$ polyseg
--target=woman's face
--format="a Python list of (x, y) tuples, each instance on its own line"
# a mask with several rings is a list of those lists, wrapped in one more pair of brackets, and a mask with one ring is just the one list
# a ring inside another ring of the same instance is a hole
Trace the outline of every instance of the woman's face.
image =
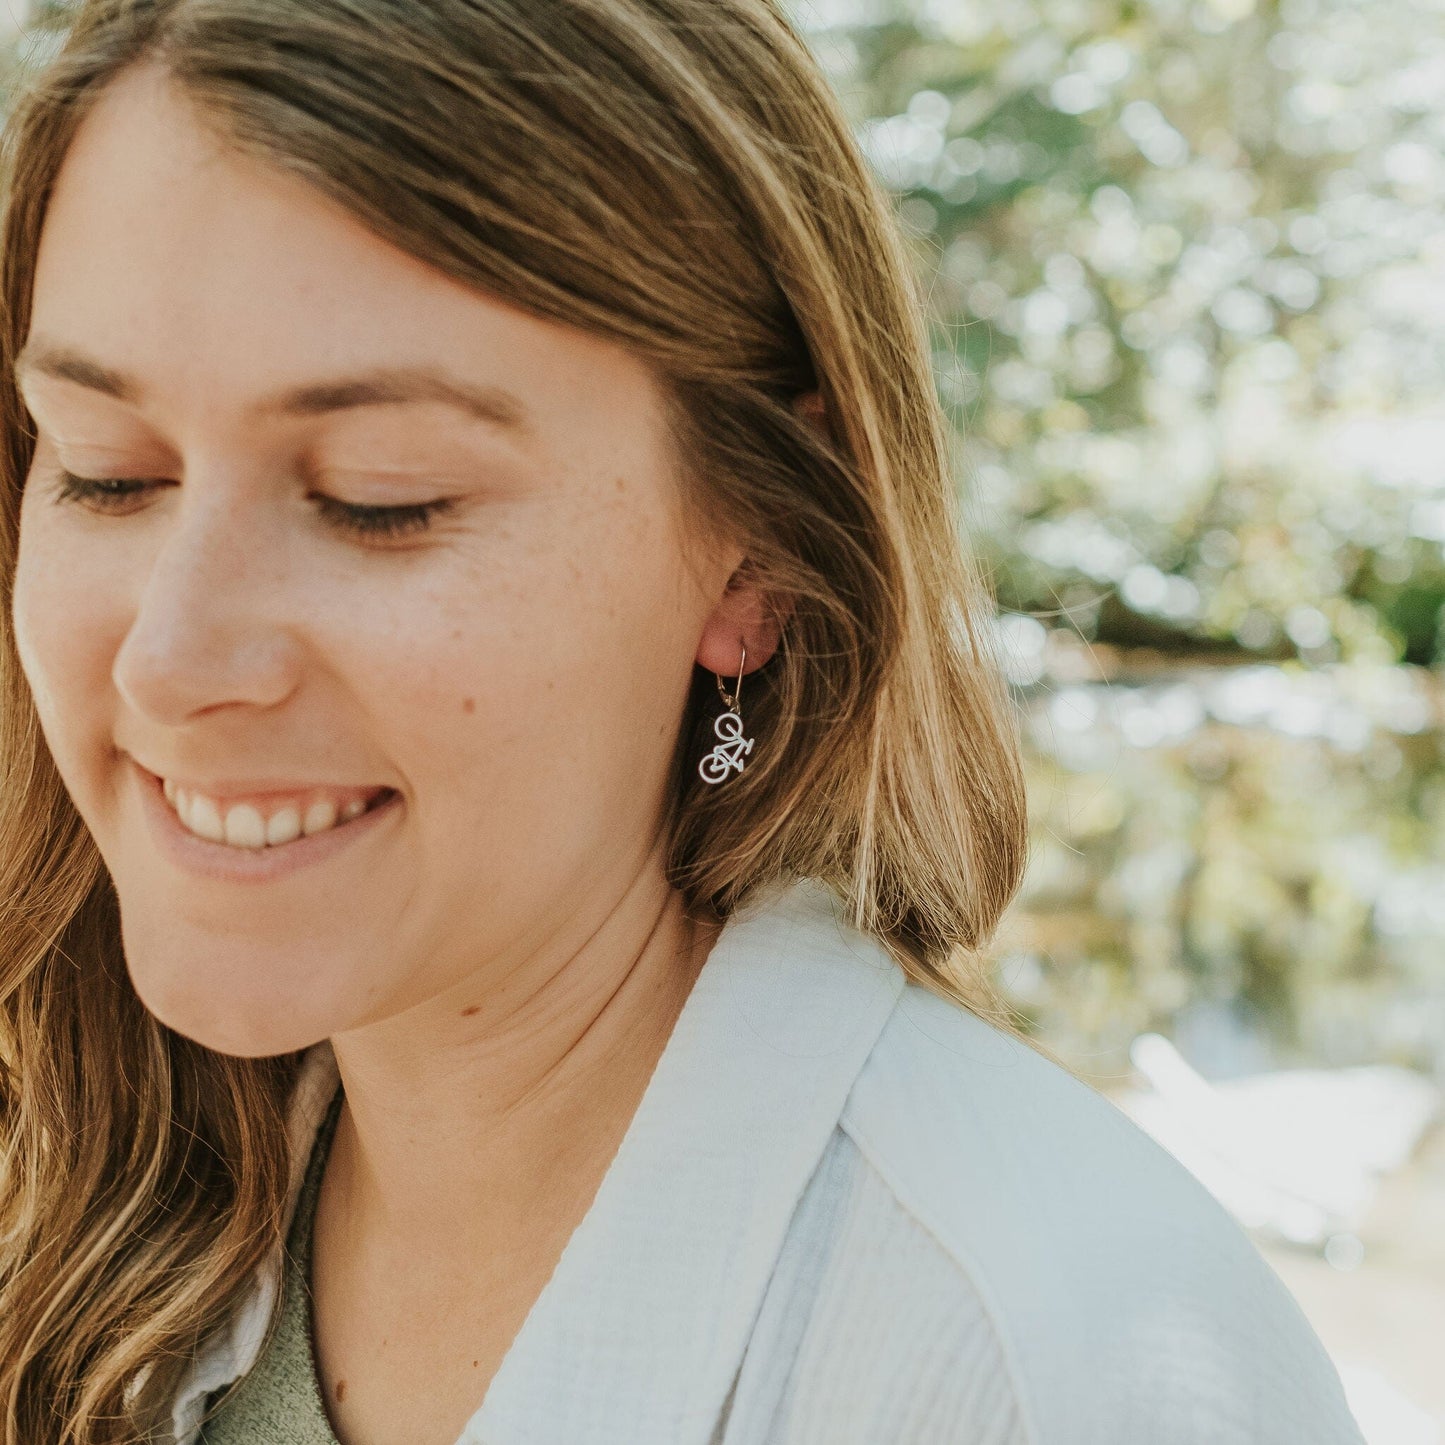
[[(166, 1024), (214, 1048), (253, 1056), (290, 1050), (460, 989), (492, 960), (519, 957), (655, 868), (665, 780), (695, 661), (724, 672), (736, 662), (743, 599), (727, 582), (742, 553), (691, 544), (665, 442), (660, 394), (644, 366), (615, 344), (528, 315), (457, 284), (378, 238), (302, 182), (223, 151), (152, 71), (133, 71), (113, 85), (83, 125), (62, 169), (44, 228), (22, 384), (38, 437), (23, 504), (14, 618), (21, 658), (55, 762), (117, 885), (127, 961), (140, 997)], [(205, 841), (183, 828), (158, 778), (190, 791), (192, 828), (229, 831), (230, 842)], [(105, 495), (60, 496), (63, 473), (127, 483)], [(401, 508), (396, 534), (357, 530), (386, 516), (352, 508)]]

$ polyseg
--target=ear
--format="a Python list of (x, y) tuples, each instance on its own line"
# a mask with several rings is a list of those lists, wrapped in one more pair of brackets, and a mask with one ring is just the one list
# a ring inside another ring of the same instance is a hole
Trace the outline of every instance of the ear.
[[(779, 645), (782, 624), (792, 607), (788, 599), (764, 592), (756, 583), (750, 563), (745, 558), (729, 579), (727, 589), (705, 622), (696, 655), (696, 663), (726, 678), (738, 676), (740, 664), (745, 675), (770, 660)], [(820, 391), (810, 390), (792, 398), (793, 409), (830, 440), (830, 431)]]
[(759, 668), (772, 657), (779, 645), (782, 619), (788, 609), (759, 585), (749, 562), (745, 558), (728, 580), (726, 589), (705, 621), (696, 654), (696, 663), (726, 679)]
[(825, 439), (832, 439), (825, 406), (820, 392), (816, 389), (798, 394), (792, 401), (793, 409), (819, 431)]

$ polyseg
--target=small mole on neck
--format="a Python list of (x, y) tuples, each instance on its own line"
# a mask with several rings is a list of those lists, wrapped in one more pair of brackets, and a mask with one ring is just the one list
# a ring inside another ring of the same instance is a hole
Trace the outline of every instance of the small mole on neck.
[(462, 709), (465, 714), (472, 714), (475, 712), (476, 700), (472, 697), (468, 697), (463, 700)]

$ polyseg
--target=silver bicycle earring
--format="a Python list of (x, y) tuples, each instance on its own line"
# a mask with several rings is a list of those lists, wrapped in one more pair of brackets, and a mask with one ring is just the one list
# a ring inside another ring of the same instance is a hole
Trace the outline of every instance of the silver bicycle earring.
[(743, 737), (743, 723), (740, 711), (741, 678), (745, 669), (746, 649), (743, 645), (735, 691), (730, 695), (724, 687), (721, 675), (715, 674), (719, 692), (727, 709), (715, 719), (714, 730), (719, 741), (699, 763), (699, 773), (703, 780), (711, 784), (722, 783), (733, 770), (743, 771), (745, 755), (751, 752), (755, 739)]

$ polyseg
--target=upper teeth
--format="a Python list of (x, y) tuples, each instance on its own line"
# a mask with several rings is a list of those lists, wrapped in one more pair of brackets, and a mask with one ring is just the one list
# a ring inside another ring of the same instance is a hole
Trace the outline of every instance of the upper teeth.
[(163, 782), (165, 794), (186, 829), (209, 841), (250, 848), (260, 848), (289, 842), (303, 835), (309, 836), (355, 818), (366, 809), (366, 799), (353, 795), (341, 799), (331, 796), (315, 796), (309, 802), (299, 799), (281, 804), (266, 815), (253, 803), (241, 803), (225, 807), (212, 797), (180, 787), (168, 779)]

